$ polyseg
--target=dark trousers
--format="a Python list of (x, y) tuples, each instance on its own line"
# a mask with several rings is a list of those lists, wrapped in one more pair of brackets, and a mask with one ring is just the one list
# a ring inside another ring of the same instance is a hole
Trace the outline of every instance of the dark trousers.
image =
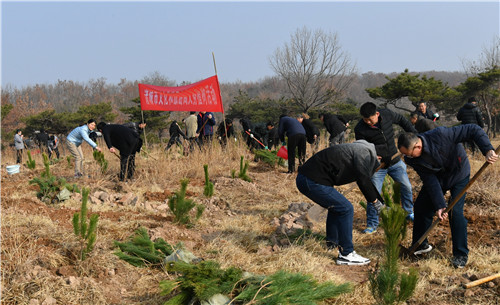
[(56, 148), (52, 149), (49, 148), (48, 151), (48, 158), (50, 159), (52, 155), (52, 152), (55, 152), (56, 154), (56, 156), (59, 160), (60, 154), (57, 146)]
[(299, 164), (300, 166), (305, 162), (306, 148), (306, 134), (297, 134), (288, 138), (288, 147), (287, 145), (288, 152), (288, 172), (295, 172), (295, 163), (296, 149), (298, 150)]
[(127, 177), (127, 179), (131, 179), (133, 177), (135, 170), (135, 150), (132, 154), (126, 155), (120, 154), (120, 170), (119, 177), (120, 181), (124, 180), (125, 174)]
[(322, 207), (328, 210), (326, 225), (326, 243), (329, 248), (333, 248), (340, 247), (341, 255), (347, 255), (353, 251), (352, 233), (354, 209), (351, 203), (340, 193), (334, 187), (319, 184), (299, 173), (296, 179), (296, 185), (299, 191), (313, 201)]
[(175, 143), (176, 143), (180, 146), (184, 146), (183, 145), (181, 141), (179, 136), (175, 136), (177, 137), (172, 137), (170, 138), (166, 148), (165, 149), (165, 150), (169, 150), (171, 146)]
[[(453, 256), (468, 256), (469, 250), (467, 244), (467, 221), (464, 216), (463, 211), (465, 200), (465, 194), (464, 194), (449, 213), (449, 221), (451, 229), (453, 252)], [(431, 226), (435, 212), (434, 206), (426, 188), (424, 184), (414, 204), (414, 216), (413, 239), (413, 244), (417, 242), (418, 240), (427, 230)], [(469, 175), (466, 178), (452, 186), (450, 190), (451, 195), (450, 202), (454, 199), (467, 184), (469, 181)], [(428, 240), (425, 238), (424, 243)]]
[(17, 159), (16, 163), (18, 164), (22, 163), (22, 159), (23, 149), (19, 149), (17, 150), (16, 151), (16, 155)]

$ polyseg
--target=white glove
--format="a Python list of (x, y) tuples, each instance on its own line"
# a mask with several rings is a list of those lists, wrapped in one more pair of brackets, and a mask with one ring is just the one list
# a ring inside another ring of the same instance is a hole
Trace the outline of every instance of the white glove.
[(249, 137), (254, 138), (254, 135), (252, 134), (249, 135), (251, 136)]

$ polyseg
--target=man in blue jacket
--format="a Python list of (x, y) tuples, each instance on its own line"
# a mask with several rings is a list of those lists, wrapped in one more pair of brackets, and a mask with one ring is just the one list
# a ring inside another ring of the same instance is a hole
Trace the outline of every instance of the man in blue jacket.
[(203, 111), (199, 113), (197, 117), (198, 127), (196, 132), (199, 138), (201, 144), (204, 144), (208, 142), (211, 142), (213, 137), (213, 129), (216, 123), (214, 116), (212, 112), (207, 112)]
[[(470, 164), (463, 146), (461, 142), (472, 140), (476, 143), (488, 162), (493, 163), (498, 160), (498, 156), (495, 152), (485, 132), (477, 125), (468, 124), (449, 128), (441, 127), (420, 134), (408, 133), (401, 134), (398, 139), (398, 148), (405, 157), (405, 161), (409, 166), (413, 167), (422, 180), (423, 184), (414, 205), (413, 244), (417, 242), (432, 224), (434, 213), (441, 221), (449, 216), (443, 212), (447, 205), (443, 195), (449, 190), (451, 194), (450, 202), (458, 195), (469, 182), (470, 174)], [(456, 204), (450, 212), (450, 224), (452, 236), (453, 254), (452, 263), (455, 268), (463, 268), (468, 261), (467, 230), (467, 221), (463, 214), (463, 210), (465, 199), (465, 194)], [(416, 255), (431, 251), (432, 247), (426, 239), (415, 251)]]
[(306, 150), (306, 132), (304, 128), (300, 122), (294, 118), (285, 115), (281, 115), (279, 122), (278, 133), (281, 141), (285, 146), (285, 134), (288, 138), (288, 173), (293, 173), (295, 170), (295, 151), (297, 147), (299, 159), (299, 165), (302, 165), (305, 160)]

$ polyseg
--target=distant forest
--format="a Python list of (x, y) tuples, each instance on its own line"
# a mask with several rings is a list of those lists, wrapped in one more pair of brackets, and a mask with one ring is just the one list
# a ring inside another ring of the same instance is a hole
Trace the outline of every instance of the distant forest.
[[(138, 98), (138, 83), (144, 83), (161, 86), (174, 86), (188, 84), (184, 82), (179, 84), (158, 72), (154, 72), (141, 80), (131, 81), (123, 79), (117, 84), (107, 83), (105, 78), (90, 80), (86, 83), (76, 82), (69, 80), (60, 80), (54, 84), (39, 84), (20, 88), (8, 86), (2, 89), (2, 104), (9, 103), (14, 106), (9, 117), (19, 118), (29, 116), (48, 109), (53, 109), (57, 112), (73, 112), (83, 105), (87, 106), (105, 102), (111, 104), (113, 111), (117, 114), (116, 123), (122, 123), (129, 120), (128, 115), (121, 112), (120, 108), (134, 106), (132, 100)], [(255, 82), (244, 82), (220, 83), (221, 93), (226, 114), (237, 97), (242, 93), (246, 93), (251, 98), (277, 100), (288, 97), (287, 87), (283, 80), (277, 77), (267, 77)], [(354, 77), (345, 95), (345, 102), (358, 106), (367, 101), (375, 101), (369, 97), (365, 89), (382, 86), (387, 82), (386, 76), (393, 78), (400, 74), (395, 72), (390, 74), (368, 72)], [(427, 71), (429, 72), (416, 72), (411, 74), (427, 75), (448, 84), (450, 86), (456, 86), (468, 78), (465, 73), (453, 72)]]

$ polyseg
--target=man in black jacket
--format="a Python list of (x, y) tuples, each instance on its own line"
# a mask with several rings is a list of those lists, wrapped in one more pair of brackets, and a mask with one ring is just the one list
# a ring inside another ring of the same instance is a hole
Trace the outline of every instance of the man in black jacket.
[(375, 208), (377, 215), (384, 206), (381, 196), (371, 181), (372, 176), (380, 165), (374, 145), (364, 140), (358, 140), (353, 143), (349, 143), (332, 146), (318, 152), (299, 167), (296, 182), (297, 187), (300, 192), (322, 207), (328, 210), (326, 225), (326, 243), (329, 248), (339, 248), (337, 264), (346, 265), (367, 265), (370, 260), (357, 254), (354, 250), (352, 239), (352, 233), (354, 209), (351, 203), (333, 187), (350, 183), (355, 181), (368, 203)]
[(314, 155), (318, 149), (320, 132), (318, 127), (311, 121), (309, 115), (305, 114), (307, 113), (303, 113), (297, 117), (297, 120), (301, 123), (304, 128), (306, 132), (306, 139), (307, 143), (311, 144), (312, 150), (312, 154)]
[(279, 138), (278, 129), (275, 127), (273, 122), (269, 121), (266, 125), (267, 132), (266, 133), (264, 137), (264, 144), (271, 150), (275, 147), (277, 148), (279, 145)]
[[(372, 182), (381, 194), (382, 188), (385, 177), (388, 174), (397, 182), (401, 183), (401, 196), (402, 206), (408, 214), (407, 219), (413, 221), (413, 211), (412, 188), (407, 173), (405, 164), (398, 155), (392, 160), (392, 156), (399, 153), (395, 145), (393, 124), (397, 124), (402, 127), (405, 131), (417, 133), (417, 132), (411, 123), (401, 115), (388, 109), (380, 109), (379, 111), (374, 103), (368, 102), (361, 106), (360, 111), (362, 118), (355, 127), (355, 136), (357, 140), (363, 139), (375, 145), (377, 155), (381, 157), (384, 167), (374, 174), (372, 178)], [(375, 232), (379, 223), (379, 218), (373, 206), (368, 202), (366, 211), (367, 215), (367, 227), (362, 233), (370, 234)]]
[(140, 144), (138, 135), (131, 129), (122, 125), (112, 124), (107, 124), (101, 121), (97, 126), (97, 128), (101, 133), (111, 153), (115, 153), (117, 148), (120, 152), (120, 170), (119, 177), (120, 181), (124, 181), (125, 175), (126, 173), (127, 179), (133, 178), (135, 167), (135, 156), (136, 152), (140, 151)]
[(170, 139), (164, 151), (168, 151), (173, 144), (175, 143), (182, 147), (183, 147), (183, 145), (180, 139), (180, 135), (181, 136), (185, 139), (186, 139), (186, 135), (183, 133), (178, 124), (176, 120), (174, 120), (171, 124), (169, 128)]
[[(477, 106), (477, 102), (475, 97), (469, 97), (468, 102), (461, 107), (457, 114), (457, 119), (463, 123), (461, 124), (475, 124), (484, 129), (484, 123), (480, 109)], [(463, 144), (470, 149), (472, 153), (476, 153), (477, 147), (473, 141), (468, 141)]]
[(349, 125), (347, 121), (342, 116), (338, 115), (331, 114), (325, 113), (321, 113), (319, 116), (320, 120), (323, 121), (325, 127), (330, 134), (329, 141), (329, 146), (332, 146), (336, 144), (341, 144), (345, 142), (345, 131)]
[(429, 109), (426, 102), (424, 101), (420, 101), (417, 105), (416, 111), (415, 112), (420, 116), (424, 118), (429, 119), (435, 121), (439, 119), (439, 115), (436, 113), (435, 113)]

